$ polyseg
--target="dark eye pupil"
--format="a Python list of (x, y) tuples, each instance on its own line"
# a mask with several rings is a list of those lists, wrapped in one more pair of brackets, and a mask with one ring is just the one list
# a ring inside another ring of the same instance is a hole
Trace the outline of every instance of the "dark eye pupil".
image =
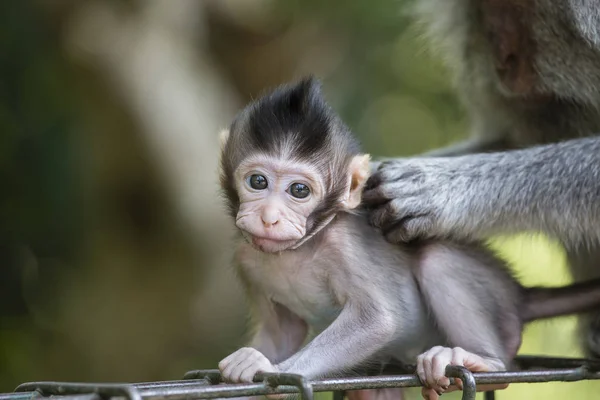
[(295, 183), (291, 185), (290, 192), (294, 197), (299, 198), (305, 198), (309, 195), (310, 191), (308, 187), (308, 186), (305, 185), (300, 183)]
[(267, 181), (265, 177), (261, 175), (252, 175), (250, 178), (250, 185), (253, 189), (260, 190), (267, 188)]

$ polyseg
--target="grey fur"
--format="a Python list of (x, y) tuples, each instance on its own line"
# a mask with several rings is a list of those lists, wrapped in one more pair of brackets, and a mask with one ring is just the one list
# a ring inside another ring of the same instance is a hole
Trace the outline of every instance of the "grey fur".
[[(396, 242), (422, 237), (485, 238), (491, 235), (530, 231), (547, 233), (565, 244), (574, 278), (584, 280), (600, 276), (600, 141), (597, 135), (600, 131), (600, 0), (534, 0), (503, 3), (526, 16), (535, 76), (531, 91), (523, 95), (506, 89), (494, 67), (494, 55), (489, 37), (483, 26), (479, 7), (491, 0), (418, 0), (414, 9), (417, 19), (425, 25), (429, 36), (454, 72), (456, 86), (471, 119), (473, 138), (466, 142), (425, 154), (432, 157), (460, 156), (456, 158), (419, 158), (386, 163), (374, 177), (366, 196), (377, 209), (372, 215), (373, 223), (385, 229), (389, 240)], [(600, 355), (600, 313), (589, 318), (593, 327), (584, 331), (587, 350), (593, 355)], [(469, 154), (489, 151), (506, 151), (498, 154)]]
[(367, 203), (385, 202), (384, 206), (372, 212), (371, 218), (376, 226), (381, 227), (391, 241), (400, 242), (419, 237), (439, 237), (484, 238), (495, 234), (531, 231), (546, 232), (568, 244), (586, 243), (591, 246), (600, 242), (600, 141), (596, 138), (587, 138), (508, 152), (487, 153), (452, 157), (416, 158), (383, 162), (373, 181), (382, 181), (375, 188), (365, 192), (364, 199)]

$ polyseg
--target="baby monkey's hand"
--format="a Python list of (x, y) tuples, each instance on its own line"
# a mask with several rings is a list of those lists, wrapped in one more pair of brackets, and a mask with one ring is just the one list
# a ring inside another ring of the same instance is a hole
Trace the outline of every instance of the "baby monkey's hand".
[[(425, 399), (432, 400), (437, 400), (444, 393), (456, 390), (456, 387), (450, 385), (450, 380), (445, 375), (445, 370), (448, 365), (462, 366), (473, 372), (482, 372), (501, 371), (505, 370), (504, 364), (499, 360), (486, 357), (482, 357), (458, 347), (451, 348), (439, 346), (436, 346), (417, 357), (417, 373), (424, 386), (422, 390), (422, 394)], [(508, 384), (498, 384), (496, 385), (481, 385), (477, 387), (477, 391), (497, 390), (506, 388)], [(462, 389), (462, 383), (459, 379), (455, 379), (459, 389)]]
[(218, 366), (221, 372), (222, 378), (225, 382), (236, 383), (252, 383), (255, 375), (259, 372), (269, 373), (278, 372), (277, 368), (260, 352), (254, 348), (244, 347), (231, 354), (220, 362)]

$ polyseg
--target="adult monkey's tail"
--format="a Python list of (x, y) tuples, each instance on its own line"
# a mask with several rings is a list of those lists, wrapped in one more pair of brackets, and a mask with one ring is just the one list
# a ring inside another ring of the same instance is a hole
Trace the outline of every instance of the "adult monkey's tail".
[(565, 286), (553, 288), (535, 287), (525, 288), (524, 306), (521, 315), (524, 322), (527, 322), (535, 320), (585, 312), (600, 308), (600, 278)]

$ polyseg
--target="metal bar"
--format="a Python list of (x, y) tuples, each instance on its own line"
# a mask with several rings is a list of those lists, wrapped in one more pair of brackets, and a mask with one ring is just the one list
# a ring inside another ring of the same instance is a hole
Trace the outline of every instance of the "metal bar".
[[(37, 400), (41, 397), (48, 396), (62, 400), (105, 400), (111, 397), (125, 397), (129, 400), (186, 400), (207, 399), (221, 397), (236, 397), (272, 394), (283, 394), (300, 393), (305, 400), (312, 400), (312, 392), (336, 392), (335, 399), (339, 400), (344, 391), (364, 389), (415, 387), (423, 386), (415, 374), (349, 377), (307, 381), (302, 376), (290, 374), (266, 374), (257, 377), (255, 383), (241, 384), (222, 384), (219, 370), (198, 370), (187, 373), (184, 380), (174, 381), (148, 382), (133, 384), (126, 383), (118, 384), (111, 383), (97, 384), (50, 382), (34, 382), (22, 384), (11, 394), (0, 394), (0, 400)], [(446, 371), (453, 385), (455, 377), (463, 380), (463, 399), (473, 399), (476, 385), (525, 383), (561, 381), (569, 382), (583, 380), (600, 379), (600, 363), (592, 360), (539, 357), (519, 357), (518, 364), (527, 368), (545, 366), (542, 370), (472, 373), (461, 367), (448, 367)], [(485, 396), (486, 400), (494, 399), (494, 392), (488, 392)], [(576, 368), (549, 369), (549, 366), (567, 366)]]
[(515, 371), (501, 372), (485, 372), (473, 374), (476, 379), (477, 384), (500, 384), (523, 383), (550, 382), (555, 382), (559, 381), (566, 382), (572, 382), (587, 379), (600, 379), (600, 372), (591, 372), (585, 366), (580, 368), (568, 369), (544, 370), (523, 371), (513, 372)]
[(263, 380), (265, 384), (273, 388), (284, 385), (291, 385), (299, 389), (302, 400), (313, 400), (313, 391), (312, 384), (307, 381), (302, 375), (281, 373), (265, 373), (263, 374), (258, 374), (255, 378), (255, 380)]
[[(271, 388), (263, 382), (246, 384), (208, 385), (205, 380), (187, 380), (181, 381), (164, 382), (157, 384), (121, 385), (107, 385), (111, 387), (131, 386), (137, 389), (140, 396), (145, 400), (167, 398), (171, 400), (198, 398), (211, 398), (218, 397), (292, 393), (298, 393), (299, 389), (293, 386), (285, 385), (275, 388)], [(531, 383), (538, 382), (567, 381), (571, 382), (586, 379), (600, 379), (600, 372), (590, 372), (583, 368), (570, 369), (533, 371), (472, 373), (472, 376), (477, 384)], [(314, 392), (385, 388), (412, 387), (423, 386), (416, 375), (400, 375), (398, 376), (382, 376), (339, 378), (311, 381)], [(24, 395), (31, 399), (33, 388), (42, 388), (42, 394), (59, 393), (57, 389), (44, 391), (43, 389), (53, 385), (64, 388), (60, 393), (64, 396), (74, 384), (62, 383), (40, 382), (42, 383), (29, 383), (19, 386), (18, 391), (24, 391), (30, 389), (30, 393), (16, 393), (9, 398), (13, 400), (18, 396), (22, 399)], [(92, 392), (96, 388), (100, 388), (102, 384), (97, 385), (82, 385)], [(451, 379), (452, 385), (455, 380)]]
[[(501, 384), (547, 382), (558, 381), (574, 381), (588, 379), (600, 379), (600, 372), (586, 372), (585, 368), (570, 369), (512, 372), (498, 372), (476, 373), (471, 374), (476, 384)], [(256, 383), (204, 386), (199, 390), (189, 385), (176, 390), (169, 396), (169, 400), (189, 400), (193, 393), (197, 399), (224, 397), (236, 397), (272, 394), (280, 394), (299, 393), (299, 389), (293, 386), (285, 385), (271, 388), (260, 381)], [(313, 392), (342, 391), (364, 389), (418, 387), (422, 386), (418, 377), (414, 375), (400, 375), (398, 376), (382, 376), (339, 378), (311, 381)], [(159, 400), (151, 390), (145, 390), (140, 392), (145, 400)], [(450, 384), (454, 384), (453, 377)]]
[(195, 380), (171, 381), (151, 383), (136, 384), (135, 386), (140, 392), (144, 399), (152, 398), (156, 400), (162, 400), (180, 398), (195, 398), (194, 394), (213, 384), (208, 379), (197, 379)]
[(463, 391), (462, 400), (475, 400), (476, 394), (476, 382), (472, 372), (466, 368), (461, 366), (447, 366), (445, 370), (445, 375), (449, 377), (459, 378), (461, 380), (463, 387)]
[[(44, 400), (48, 397), (44, 397), (41, 393), (36, 391), (37, 392), (8, 393), (10, 394), (0, 394), (0, 399), (5, 400), (23, 400), (27, 399), (32, 400), (32, 399), (39, 400)], [(86, 394), (79, 395), (75, 394), (57, 395), (53, 395), (51, 396), (53, 400), (100, 400), (102, 399), (98, 394), (94, 393)]]
[[(188, 387), (194, 390), (201, 390), (201, 386), (211, 385), (211, 382), (207, 380), (182, 380), (180, 381), (167, 381), (147, 382), (132, 384), (122, 384), (125, 385), (131, 385), (137, 389), (144, 397), (149, 393), (156, 398), (163, 396), (166, 398), (184, 388)], [(34, 400), (36, 397), (43, 398), (43, 394), (37, 391), (23, 391), (25, 392), (0, 394), (0, 400)], [(68, 396), (70, 400), (94, 400), (99, 396), (94, 393), (82, 395), (75, 399), (73, 394), (67, 396), (53, 395), (53, 399), (61, 399)], [(19, 388), (23, 387), (23, 390), (29, 389), (23, 385), (31, 385), (29, 384), (20, 385)], [(52, 384), (52, 382), (43, 382)], [(34, 387), (36, 383), (32, 383)], [(89, 386), (94, 388), (94, 385)], [(58, 385), (61, 383), (55, 383)], [(115, 384), (117, 387), (119, 384)]]
[(136, 387), (130, 384), (99, 384), (77, 383), (36, 382), (24, 383), (16, 388), (14, 392), (38, 392), (45, 396), (52, 395), (79, 394), (96, 394), (103, 398), (123, 396), (131, 400), (143, 400), (142, 397)]
[(40, 395), (39, 393), (35, 392), (27, 392), (23, 393), (12, 393), (0, 394), (0, 400), (31, 400)]
[(519, 369), (540, 368), (576, 368), (584, 365), (593, 371), (600, 371), (600, 360), (595, 359), (573, 358), (545, 357), (547, 356), (525, 356), (519, 356), (515, 358), (515, 364), (521, 368)]
[(139, 383), (133, 384), (137, 389), (141, 391), (148, 390), (154, 390), (167, 389), (173, 387), (184, 387), (188, 386), (193, 387), (197, 387), (200, 385), (210, 385), (216, 383), (206, 379), (194, 379), (192, 380), (164, 381), (150, 382)]

